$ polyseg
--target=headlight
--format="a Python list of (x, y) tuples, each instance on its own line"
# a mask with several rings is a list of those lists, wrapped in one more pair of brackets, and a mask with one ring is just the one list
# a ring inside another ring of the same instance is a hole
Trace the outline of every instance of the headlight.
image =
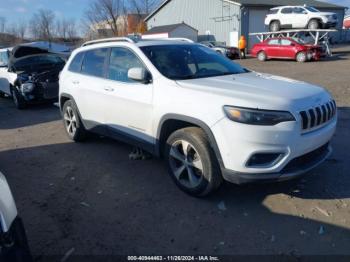
[(325, 17), (328, 19), (332, 19), (333, 17), (333, 15), (326, 15)]
[(233, 121), (250, 125), (272, 126), (282, 122), (297, 121), (291, 113), (284, 111), (274, 111), (243, 108), (228, 106), (224, 106), (224, 110), (228, 118)]
[(23, 93), (27, 93), (32, 92), (34, 88), (34, 84), (32, 83), (25, 83), (21, 85), (21, 90)]

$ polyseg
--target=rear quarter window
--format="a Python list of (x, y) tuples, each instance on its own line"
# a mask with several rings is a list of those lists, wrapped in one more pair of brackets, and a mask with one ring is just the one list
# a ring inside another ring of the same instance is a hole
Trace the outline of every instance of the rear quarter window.
[(68, 70), (72, 72), (81, 72), (82, 63), (84, 56), (84, 52), (79, 52), (81, 53), (76, 54), (74, 58), (72, 60), (72, 62), (71, 62)]
[(270, 11), (269, 9), (268, 15), (277, 14), (279, 9), (271, 9)]

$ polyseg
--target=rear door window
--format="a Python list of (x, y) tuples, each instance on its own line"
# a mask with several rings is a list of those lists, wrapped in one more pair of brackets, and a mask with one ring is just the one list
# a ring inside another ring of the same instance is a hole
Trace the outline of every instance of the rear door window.
[(280, 40), (278, 39), (273, 39), (269, 41), (268, 44), (271, 45), (280, 45)]
[(82, 66), (81, 72), (88, 75), (98, 77), (104, 77), (105, 75), (105, 68), (107, 56), (109, 49), (107, 48), (100, 48), (102, 49), (97, 49), (86, 51), (85, 54)]
[(282, 39), (281, 41), (281, 45), (284, 46), (289, 46), (293, 43), (289, 40), (287, 39)]
[(291, 8), (283, 8), (281, 12), (283, 14), (291, 14), (293, 11), (293, 9)]

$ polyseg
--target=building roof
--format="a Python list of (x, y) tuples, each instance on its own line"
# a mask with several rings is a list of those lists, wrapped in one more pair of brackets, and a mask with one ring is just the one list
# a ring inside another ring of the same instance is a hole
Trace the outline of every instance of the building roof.
[[(287, 6), (296, 5), (305, 5), (312, 6), (316, 8), (321, 8), (342, 9), (346, 9), (346, 7), (326, 2), (314, 0), (226, 0), (243, 6), (264, 6), (273, 7), (282, 6), (289, 5)], [(148, 16), (145, 19), (146, 22), (162, 9), (165, 6), (173, 0), (164, 0), (159, 6), (159, 7)]]
[(160, 26), (151, 28), (151, 29), (144, 33), (144, 35), (156, 34), (167, 33), (174, 31), (177, 28), (184, 25), (188, 27), (194, 29), (192, 30), (199, 31), (184, 23), (177, 23), (179, 24), (175, 24)]

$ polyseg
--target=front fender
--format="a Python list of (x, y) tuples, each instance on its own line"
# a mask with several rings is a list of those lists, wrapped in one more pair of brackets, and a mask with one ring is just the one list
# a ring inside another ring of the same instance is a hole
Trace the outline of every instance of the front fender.
[(17, 216), (17, 209), (11, 192), (5, 177), (4, 176), (0, 171), (0, 231), (7, 232), (10, 228), (13, 222)]

